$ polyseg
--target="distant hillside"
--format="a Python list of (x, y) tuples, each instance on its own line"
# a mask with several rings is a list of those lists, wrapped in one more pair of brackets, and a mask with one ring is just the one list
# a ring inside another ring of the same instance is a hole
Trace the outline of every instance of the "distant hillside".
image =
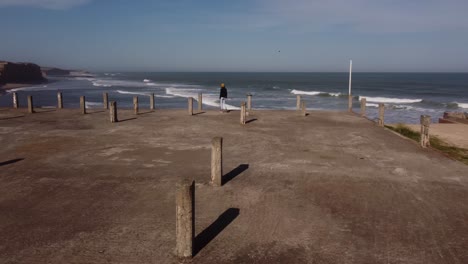
[(15, 63), (3, 61), (0, 61), (0, 84), (15, 83), (27, 84), (31, 84), (47, 82), (47, 80), (44, 76), (40, 66), (32, 63)]
[(69, 76), (71, 72), (70, 70), (66, 70), (57, 68), (43, 67), (42, 66), (42, 70), (46, 75), (47, 76)]

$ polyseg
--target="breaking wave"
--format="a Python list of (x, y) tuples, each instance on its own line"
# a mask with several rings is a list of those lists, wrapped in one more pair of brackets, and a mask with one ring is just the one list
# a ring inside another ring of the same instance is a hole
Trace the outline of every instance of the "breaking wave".
[(423, 101), (423, 99), (408, 99), (402, 98), (404, 99), (397, 98), (377, 97), (371, 97), (363, 96), (359, 96), (359, 100), (362, 100), (360, 99), (365, 98), (367, 102), (380, 103), (394, 103), (399, 104), (414, 103), (418, 103)]
[(307, 91), (297, 90), (295, 89), (291, 91), (291, 94), (302, 95), (308, 95), (317, 96), (315, 95), (322, 96), (329, 96), (334, 97), (345, 96), (344, 94), (340, 93), (332, 93), (320, 91)]

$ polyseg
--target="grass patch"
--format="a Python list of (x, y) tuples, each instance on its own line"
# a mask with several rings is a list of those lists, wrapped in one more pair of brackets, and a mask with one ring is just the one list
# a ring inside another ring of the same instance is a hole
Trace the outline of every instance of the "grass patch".
[[(447, 143), (439, 138), (434, 136), (430, 136), (430, 144), (432, 148), (436, 149), (445, 153), (449, 156), (464, 163), (468, 165), (468, 149), (461, 148), (453, 146)], [(417, 142), (421, 141), (420, 140), (420, 133), (412, 130), (406, 126), (402, 124), (398, 124), (395, 126), (385, 126), (385, 127), (394, 131), (400, 134)]]

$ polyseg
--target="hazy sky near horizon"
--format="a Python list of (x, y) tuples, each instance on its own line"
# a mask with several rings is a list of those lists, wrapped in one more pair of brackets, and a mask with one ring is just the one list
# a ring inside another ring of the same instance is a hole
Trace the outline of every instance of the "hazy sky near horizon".
[(136, 0), (0, 0), (0, 15), (3, 25), (1, 31), (0, 60), (36, 62), (41, 65), (104, 71), (347, 71), (349, 59), (353, 59), (354, 69), (358, 71), (419, 71), (468, 72), (468, 4), (466, 0), (241, 0)]

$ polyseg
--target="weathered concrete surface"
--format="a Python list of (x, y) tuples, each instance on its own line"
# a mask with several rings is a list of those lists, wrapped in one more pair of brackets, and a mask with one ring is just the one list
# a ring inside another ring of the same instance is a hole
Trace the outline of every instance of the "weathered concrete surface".
[[(175, 203), (176, 183), (184, 178), (196, 180), (196, 239), (194, 263), (468, 263), (468, 176), (467, 167), (374, 125), (365, 119), (346, 113), (310, 112), (306, 120), (294, 111), (256, 111), (254, 117), (258, 120), (240, 127), (238, 112), (223, 113), (208, 111), (204, 114), (189, 116), (185, 110), (160, 110), (135, 117), (132, 110), (119, 111), (121, 123), (108, 123), (109, 114), (99, 109), (90, 110), (88, 115), (81, 115), (76, 109), (52, 110), (37, 109), (37, 115), (27, 115), (25, 110), (0, 110), (0, 263), (177, 263), (175, 256)], [(211, 139), (216, 136), (224, 137), (224, 167), (228, 173), (223, 188), (213, 188), (210, 184)]]

